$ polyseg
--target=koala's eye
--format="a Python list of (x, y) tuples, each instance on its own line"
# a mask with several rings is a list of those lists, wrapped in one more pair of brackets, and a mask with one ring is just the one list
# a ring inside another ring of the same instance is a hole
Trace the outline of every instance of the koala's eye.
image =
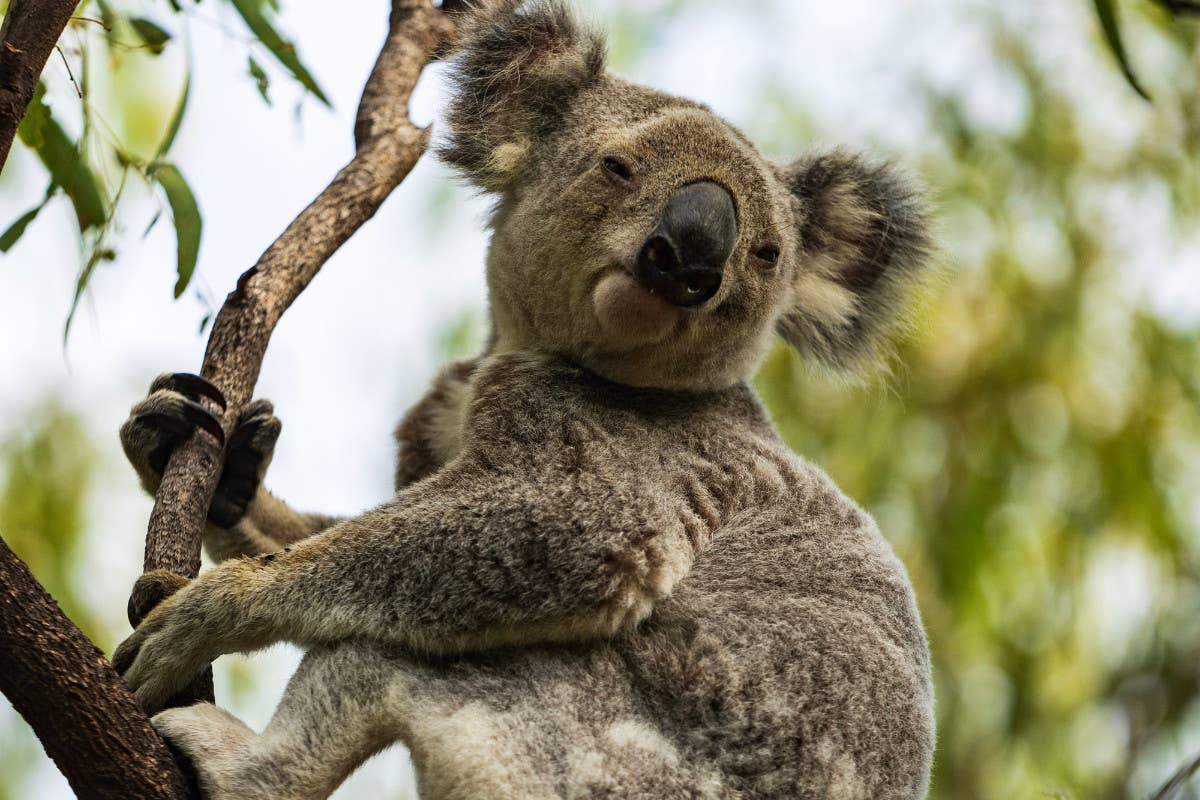
[(606, 156), (601, 160), (601, 165), (605, 173), (609, 176), (623, 183), (629, 183), (633, 178), (633, 170), (630, 164), (623, 159), (613, 156)]
[(768, 245), (757, 250), (754, 254), (755, 259), (757, 259), (763, 267), (768, 268), (774, 267), (778, 261), (780, 256), (780, 251), (778, 247)]

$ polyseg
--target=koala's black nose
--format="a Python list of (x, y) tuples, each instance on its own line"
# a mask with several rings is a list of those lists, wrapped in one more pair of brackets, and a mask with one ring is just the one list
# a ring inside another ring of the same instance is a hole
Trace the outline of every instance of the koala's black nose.
[(700, 305), (715, 295), (721, 284), (725, 267), (737, 239), (738, 227), (733, 199), (727, 190), (714, 182), (706, 181), (687, 185), (675, 191), (669, 199), (659, 222), (641, 249), (637, 265), (637, 277), (642, 284), (674, 305), (689, 307)]

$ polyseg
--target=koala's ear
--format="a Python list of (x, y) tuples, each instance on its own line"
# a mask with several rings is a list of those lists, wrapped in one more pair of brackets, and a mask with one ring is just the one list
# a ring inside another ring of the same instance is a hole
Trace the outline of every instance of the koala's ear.
[(882, 339), (901, 317), (907, 292), (923, 275), (931, 257), (931, 241), (925, 209), (916, 186), (887, 165), (873, 164), (842, 150), (803, 159), (779, 171), (791, 196), (797, 234), (798, 266), (792, 297), (778, 324), (779, 333), (797, 349), (835, 367), (851, 367), (877, 354)]
[(450, 136), (440, 149), (441, 156), (484, 190), (502, 191), (518, 179), (529, 158), (534, 143), (551, 134), (578, 93), (599, 80), (605, 71), (605, 44), (600, 34), (584, 29), (560, 0), (483, 0), (471, 10), (461, 24), (464, 31), (452, 69), (451, 78), (455, 91), (447, 116)]

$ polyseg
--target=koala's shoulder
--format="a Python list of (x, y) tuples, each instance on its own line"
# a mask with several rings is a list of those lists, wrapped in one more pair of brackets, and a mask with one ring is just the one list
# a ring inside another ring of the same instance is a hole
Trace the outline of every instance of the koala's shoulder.
[(538, 445), (548, 438), (555, 438), (565, 421), (585, 415), (582, 386), (589, 378), (588, 373), (563, 360), (532, 353), (520, 352), (489, 356), (480, 361), (471, 375), (465, 425), (469, 445), (478, 448)]

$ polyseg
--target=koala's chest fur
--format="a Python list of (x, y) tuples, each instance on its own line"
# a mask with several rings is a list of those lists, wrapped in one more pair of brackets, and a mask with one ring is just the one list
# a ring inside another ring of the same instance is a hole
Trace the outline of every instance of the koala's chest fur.
[[(467, 744), (506, 752), (506, 770), (530, 767), (522, 786), (545, 785), (546, 792), (520, 795), (557, 797), (578, 786), (644, 787), (641, 797), (815, 797), (837, 784), (845, 797), (901, 796), (910, 791), (873, 793), (893, 768), (867, 767), (881, 751), (906, 764), (902, 785), (919, 786), (932, 724), (924, 638), (904, 572), (866, 515), (842, 495), (820, 471), (795, 456), (779, 441), (748, 386), (706, 396), (635, 390), (610, 384), (566, 363), (540, 357), (498, 356), (449, 366), (399, 427), (401, 488), (436, 474), (458, 458), (488, 464), (502, 487), (510, 467), (536, 476), (564, 509), (559, 519), (572, 530), (562, 546), (596, 535), (588, 521), (603, 516), (625, 534), (644, 528), (684, 553), (686, 576), (656, 593), (653, 612), (633, 631), (583, 647), (531, 647), (459, 659), (451, 669), (421, 668), (409, 687), (415, 708), (431, 709), (429, 719), (413, 719), (413, 752), (428, 765), (446, 757), (460, 779), (458, 755)], [(886, 706), (903, 735), (883, 736), (872, 709)], [(523, 760), (526, 751), (539, 753), (536, 769)]]
[(799, 461), (783, 446), (749, 389), (743, 386), (720, 393), (686, 393), (634, 389), (613, 384), (556, 358), (528, 355), (512, 355), (455, 362), (444, 369), (398, 427), (397, 490), (440, 470), (469, 447), (494, 451), (498, 465), (513, 461), (542, 462), (540, 469), (568, 477), (578, 473), (602, 475), (606, 486), (628, 482), (640, 485), (670, 517), (687, 519), (689, 539), (708, 541), (714, 528), (746, 507), (763, 504), (769, 497), (783, 497), (803, 472)]

